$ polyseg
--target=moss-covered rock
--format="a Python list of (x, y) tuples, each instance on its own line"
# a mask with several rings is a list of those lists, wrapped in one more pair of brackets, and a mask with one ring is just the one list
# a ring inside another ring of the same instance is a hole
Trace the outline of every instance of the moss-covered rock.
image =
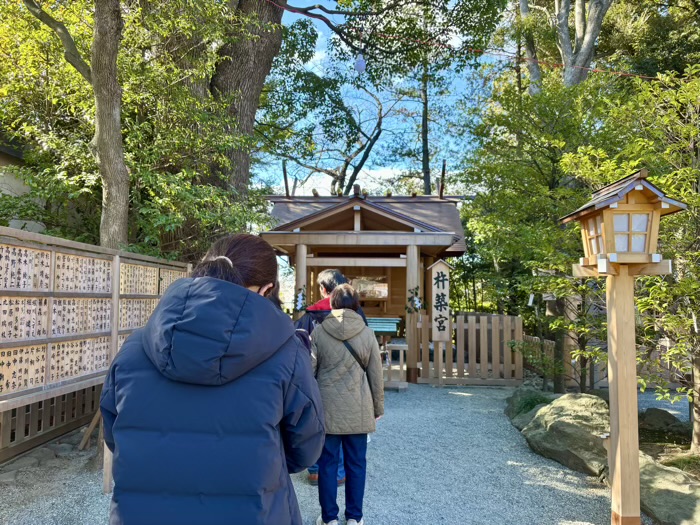
[(552, 459), (574, 470), (599, 477), (607, 465), (607, 454), (600, 435), (609, 432), (609, 412), (607, 404), (600, 398), (584, 394), (567, 394), (540, 409), (522, 432), (530, 447), (539, 454)]

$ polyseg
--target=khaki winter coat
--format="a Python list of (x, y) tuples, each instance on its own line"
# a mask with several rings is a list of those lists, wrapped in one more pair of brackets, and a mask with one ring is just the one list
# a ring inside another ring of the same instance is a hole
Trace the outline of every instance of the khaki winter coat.
[[(314, 373), (317, 379), (325, 412), (326, 434), (362, 434), (375, 432), (376, 418), (384, 414), (383, 372), (378, 344), (373, 331), (366, 326), (361, 316), (351, 309), (332, 310), (328, 317), (312, 332), (312, 345)], [(343, 343), (347, 340), (367, 369), (366, 374)]]

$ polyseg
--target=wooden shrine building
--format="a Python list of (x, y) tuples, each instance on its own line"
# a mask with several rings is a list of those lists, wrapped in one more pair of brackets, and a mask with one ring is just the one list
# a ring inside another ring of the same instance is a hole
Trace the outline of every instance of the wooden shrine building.
[[(278, 225), (261, 235), (282, 255), (287, 256), (296, 271), (296, 292), (304, 291), (307, 305), (320, 299), (318, 288), (315, 284), (317, 274), (324, 269), (337, 268), (351, 281), (360, 294), (362, 306), (368, 318), (406, 318), (406, 307), (414, 289), (418, 288), (418, 298), (429, 297), (430, 282), (425, 279), (426, 270), (438, 259), (463, 255), (466, 249), (458, 205), (462, 197), (418, 196), (376, 196), (362, 195), (357, 186), (355, 194), (348, 196), (274, 196), (267, 198), (273, 203), (272, 216)], [(416, 357), (409, 354), (407, 360), (409, 382), (417, 379)], [(409, 345), (412, 336), (408, 333)]]

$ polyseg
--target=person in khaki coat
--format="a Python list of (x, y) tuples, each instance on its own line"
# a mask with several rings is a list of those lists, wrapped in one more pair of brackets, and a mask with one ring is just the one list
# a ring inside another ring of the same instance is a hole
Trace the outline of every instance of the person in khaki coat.
[(346, 475), (346, 504), (345, 515), (348, 525), (364, 525), (362, 510), (366, 475), (367, 434), (375, 431), (376, 421), (384, 412), (383, 372), (378, 343), (373, 331), (365, 325), (363, 318), (358, 314), (359, 300), (357, 293), (350, 285), (344, 284), (335, 288), (331, 296), (332, 311), (312, 334), (312, 362), (321, 395), (325, 415), (326, 437), (323, 451), (319, 460), (319, 497), (322, 513), (316, 525), (338, 525), (338, 513), (336, 476), (341, 445), (343, 449)]

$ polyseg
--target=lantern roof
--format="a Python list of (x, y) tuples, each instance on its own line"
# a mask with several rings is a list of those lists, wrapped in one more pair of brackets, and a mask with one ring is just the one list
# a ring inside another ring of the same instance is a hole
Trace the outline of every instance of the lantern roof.
[(626, 195), (634, 190), (643, 192), (650, 198), (649, 202), (661, 202), (669, 205), (661, 209), (661, 214), (665, 215), (677, 212), (688, 208), (685, 203), (668, 198), (664, 192), (647, 180), (649, 174), (647, 169), (641, 169), (633, 174), (604, 187), (594, 192), (590, 201), (575, 211), (561, 218), (561, 223), (567, 223), (574, 220), (578, 220), (585, 216), (624, 200)]

